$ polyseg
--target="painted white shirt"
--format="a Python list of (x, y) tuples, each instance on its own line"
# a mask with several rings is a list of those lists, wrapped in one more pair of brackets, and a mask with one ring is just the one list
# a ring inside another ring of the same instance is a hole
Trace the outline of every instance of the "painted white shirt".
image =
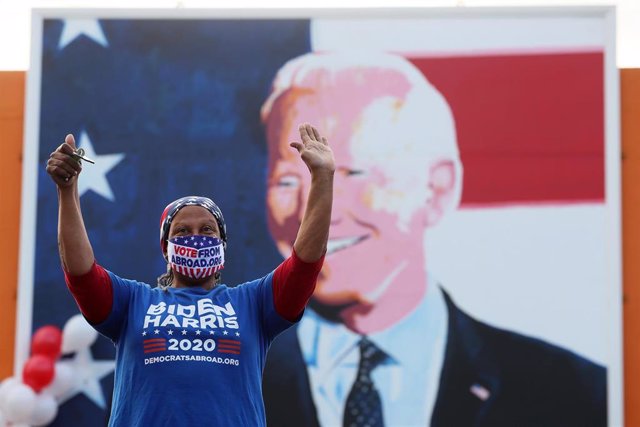
[[(442, 290), (437, 286), (430, 286), (421, 304), (401, 322), (382, 332), (370, 335), (369, 339), (389, 356), (385, 362), (374, 369), (372, 377), (381, 397), (385, 426), (429, 426), (438, 391), (439, 380), (444, 358), (447, 335), (448, 314)], [(355, 378), (360, 356), (358, 343), (362, 336), (351, 331), (341, 324), (330, 323), (308, 308), (299, 325), (298, 333), (302, 354), (307, 366), (313, 398), (317, 411), (320, 425), (324, 427), (342, 426), (344, 404)]]

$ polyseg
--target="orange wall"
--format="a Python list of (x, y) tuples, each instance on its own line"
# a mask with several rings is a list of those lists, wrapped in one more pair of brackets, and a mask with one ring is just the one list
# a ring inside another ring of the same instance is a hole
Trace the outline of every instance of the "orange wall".
[[(623, 224), (624, 324), (625, 419), (628, 426), (640, 426), (640, 346), (640, 303), (640, 263), (634, 260), (640, 250), (640, 69), (621, 70), (622, 138), (623, 161), (622, 166)], [(0, 235), (4, 240), (5, 247), (18, 247), (22, 152), (25, 72), (0, 72), (0, 133), (2, 137), (3, 165), (0, 169), (0, 203)], [(17, 284), (18, 251), (5, 251), (0, 258), (0, 276), (4, 279), (0, 289), (0, 360), (0, 379), (12, 375), (13, 363)]]
[(621, 81), (622, 155), (622, 197), (623, 257), (623, 289), (624, 295), (623, 316), (624, 332), (625, 424), (629, 426), (640, 426), (640, 282), (640, 264), (637, 260), (640, 249), (640, 87), (640, 69), (621, 69)]
[[(18, 248), (22, 159), (23, 121), (25, 77), (26, 73), (22, 72), (0, 72), (0, 140), (2, 144), (2, 151), (3, 163), (0, 169), (0, 235), (3, 239), (5, 248)], [(0, 259), (0, 276), (2, 280), (0, 287), (0, 355), (0, 379), (10, 376), (13, 370), (14, 341), (16, 312), (18, 269), (18, 250), (3, 250)]]

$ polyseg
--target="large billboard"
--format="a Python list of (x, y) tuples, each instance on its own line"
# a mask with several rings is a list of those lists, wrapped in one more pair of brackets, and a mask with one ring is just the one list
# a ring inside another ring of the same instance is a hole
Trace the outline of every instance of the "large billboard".
[[(96, 164), (85, 164), (78, 183), (82, 210), (97, 261), (118, 275), (153, 284), (167, 268), (158, 246), (158, 221), (165, 205), (180, 196), (199, 194), (214, 198), (226, 217), (229, 241), (223, 280), (230, 286), (265, 275), (289, 255), (308, 188), (304, 167), (286, 148), (299, 122), (310, 122), (329, 138), (337, 164), (333, 220), (325, 264), (314, 295), (302, 319), (273, 343), (263, 376), (267, 418), (272, 425), (343, 425), (351, 409), (364, 410), (350, 400), (362, 368), (363, 338), (380, 351), (380, 361), (367, 374), (379, 392), (381, 407), (362, 416), (379, 417), (386, 425), (620, 425), (622, 417), (619, 142), (613, 8), (566, 8), (558, 9), (518, 9), (177, 11), (45, 10), (34, 12), (31, 65), (28, 82), (21, 248), (17, 367), (27, 358), (30, 332), (47, 323), (62, 327), (78, 310), (65, 285), (57, 252), (57, 193), (43, 165), (69, 132)], [(63, 362), (81, 374), (73, 389), (60, 398), (56, 425), (95, 425), (96, 418), (107, 418), (113, 384), (113, 344), (102, 336), (87, 351), (66, 355)]]

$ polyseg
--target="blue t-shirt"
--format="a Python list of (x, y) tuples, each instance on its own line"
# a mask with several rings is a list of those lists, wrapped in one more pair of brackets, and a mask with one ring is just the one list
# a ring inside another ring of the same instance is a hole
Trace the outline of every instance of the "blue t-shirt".
[(273, 339), (292, 324), (275, 311), (272, 288), (273, 272), (257, 280), (233, 287), (219, 285), (208, 291), (200, 288), (170, 288), (163, 290), (138, 282), (121, 278), (109, 271), (113, 286), (113, 303), (112, 310), (107, 320), (95, 326), (98, 331), (112, 340), (116, 347), (116, 364), (113, 400), (109, 426), (190, 426), (264, 426), (266, 422), (261, 390), (261, 378), (268, 348)]

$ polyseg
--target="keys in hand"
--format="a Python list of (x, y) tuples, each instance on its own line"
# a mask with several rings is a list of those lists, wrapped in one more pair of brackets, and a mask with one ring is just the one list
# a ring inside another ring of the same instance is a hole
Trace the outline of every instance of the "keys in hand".
[(86, 160), (92, 163), (96, 163), (94, 161), (85, 157), (85, 151), (81, 149), (77, 149), (75, 145), (75, 141), (72, 134), (66, 136), (64, 142), (51, 153), (47, 162), (46, 170), (56, 185), (60, 188), (71, 188), (77, 181), (72, 178), (79, 176), (82, 170), (81, 160)]
[[(83, 148), (79, 148), (73, 151), (75, 152), (69, 155), (81, 164), (81, 160), (84, 160), (92, 164), (96, 164), (94, 163), (96, 162), (87, 157), (85, 157), (85, 151)], [(64, 178), (65, 182), (68, 182), (70, 178), (66, 177)]]
[(79, 148), (75, 150), (74, 149), (74, 153), (70, 155), (75, 159), (79, 161), (84, 160), (92, 164), (95, 164), (95, 161), (92, 160), (87, 157), (85, 157), (85, 151), (83, 148)]

